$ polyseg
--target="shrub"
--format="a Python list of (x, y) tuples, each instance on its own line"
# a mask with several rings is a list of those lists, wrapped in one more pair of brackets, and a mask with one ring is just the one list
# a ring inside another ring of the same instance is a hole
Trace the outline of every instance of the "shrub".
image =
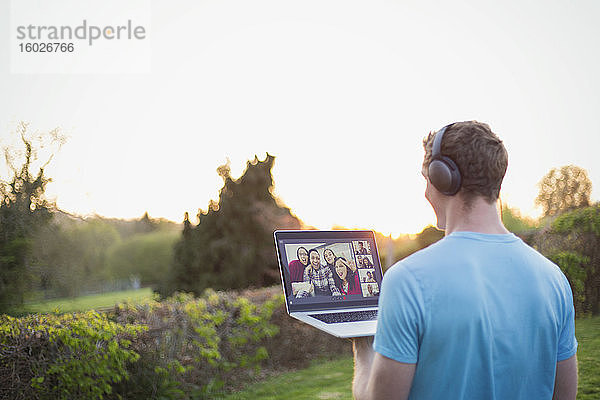
[(144, 327), (127, 324), (122, 325), (108, 320), (106, 315), (91, 311), (83, 314), (47, 315), (33, 315), (18, 319), (5, 315), (0, 316), (0, 397), (17, 399), (101, 399), (112, 392), (112, 384), (128, 378), (127, 364), (135, 361), (139, 358), (138, 354), (131, 350), (131, 340), (144, 330)]
[(589, 262), (589, 257), (582, 256), (574, 252), (566, 251), (560, 251), (550, 255), (549, 258), (559, 266), (567, 278), (572, 289), (575, 309), (579, 310), (583, 309), (585, 301), (585, 280), (587, 276), (586, 266)]
[(278, 333), (278, 328), (269, 322), (274, 309), (282, 304), (281, 295), (271, 298), (260, 304), (255, 304), (243, 297), (233, 293), (218, 292), (208, 289), (199, 299), (187, 294), (178, 293), (164, 301), (135, 306), (125, 304), (118, 307), (114, 315), (117, 321), (123, 324), (133, 321), (147, 325), (149, 329), (137, 338), (132, 347), (142, 356), (138, 362), (130, 366), (131, 381), (118, 383), (115, 388), (115, 393), (126, 398), (189, 398), (209, 398), (223, 391), (225, 384), (234, 380), (246, 381), (259, 373), (261, 361), (268, 357), (268, 353), (261, 341)]
[(570, 282), (574, 295), (576, 314), (580, 316), (587, 314), (600, 314), (600, 204), (595, 206), (578, 209), (562, 214), (553, 220), (549, 227), (539, 232), (536, 239), (535, 244), (540, 251), (558, 264), (561, 268)]
[(224, 393), (239, 389), (246, 384), (277, 372), (305, 367), (312, 361), (350, 354), (350, 342), (324, 333), (287, 315), (279, 286), (239, 293), (207, 290), (200, 299), (181, 292), (161, 302), (154, 301), (141, 305), (121, 304), (108, 314), (95, 313), (56, 315), (34, 315), (19, 319), (6, 316), (0, 318), (0, 398), (21, 399), (184, 399), (217, 398)]

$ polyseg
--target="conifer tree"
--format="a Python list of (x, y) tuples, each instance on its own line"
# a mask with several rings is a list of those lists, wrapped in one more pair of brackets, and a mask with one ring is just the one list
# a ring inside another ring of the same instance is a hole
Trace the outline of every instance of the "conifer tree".
[(280, 282), (277, 260), (273, 239), (273, 231), (277, 229), (300, 229), (301, 223), (287, 208), (278, 204), (272, 193), (273, 183), (271, 171), (275, 158), (267, 153), (266, 160), (260, 161), (257, 157), (247, 163), (247, 167), (243, 175), (237, 180), (231, 178), (229, 164), (222, 165), (216, 170), (225, 182), (221, 188), (218, 202), (210, 201), (207, 211), (198, 213), (199, 224), (193, 227), (186, 214), (181, 240), (176, 244), (172, 280), (162, 292), (167, 294), (176, 290), (189, 291), (199, 294), (206, 288), (225, 289), (264, 286)]

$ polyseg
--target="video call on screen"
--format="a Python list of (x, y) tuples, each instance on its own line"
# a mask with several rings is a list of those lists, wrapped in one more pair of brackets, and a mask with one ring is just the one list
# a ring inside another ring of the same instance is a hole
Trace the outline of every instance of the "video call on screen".
[(297, 303), (301, 303), (303, 299), (325, 300), (329, 297), (336, 300), (357, 299), (379, 296), (381, 278), (379, 268), (375, 267), (379, 260), (373, 260), (377, 255), (368, 240), (338, 240), (334, 242), (321, 242), (285, 243), (284, 247), (287, 264), (286, 289), (288, 299), (298, 299)]

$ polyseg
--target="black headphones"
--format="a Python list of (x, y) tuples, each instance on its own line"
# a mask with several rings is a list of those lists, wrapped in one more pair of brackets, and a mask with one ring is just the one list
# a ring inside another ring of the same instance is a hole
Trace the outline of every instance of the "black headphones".
[(462, 180), (459, 169), (454, 161), (450, 158), (441, 154), (441, 147), (444, 133), (453, 123), (445, 126), (436, 133), (432, 148), (432, 159), (428, 167), (428, 177), (430, 181), (442, 194), (450, 196), (455, 195), (460, 189)]

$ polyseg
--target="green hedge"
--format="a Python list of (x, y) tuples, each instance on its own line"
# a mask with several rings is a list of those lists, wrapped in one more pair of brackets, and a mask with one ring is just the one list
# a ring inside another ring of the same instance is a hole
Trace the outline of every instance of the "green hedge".
[(314, 360), (351, 354), (349, 341), (336, 338), (289, 317), (285, 309), (280, 286), (240, 293), (207, 291), (198, 299), (187, 294), (178, 294), (160, 302), (154, 300), (142, 305), (122, 304), (107, 314), (92, 311), (86, 313), (33, 315), (21, 318), (0, 316), (0, 398), (19, 399), (199, 399), (216, 398), (274, 373), (304, 367)]
[(106, 315), (91, 311), (83, 314), (50, 315), (33, 315), (18, 319), (5, 315), (0, 316), (0, 398), (23, 399), (101, 399), (112, 392), (112, 385), (128, 378), (127, 364), (137, 361), (139, 355), (131, 349), (132, 341), (146, 328), (129, 324), (119, 324), (109, 320)]
[(283, 299), (278, 295), (257, 304), (238, 294), (208, 290), (199, 299), (187, 294), (177, 294), (164, 301), (140, 305), (121, 305), (115, 310), (114, 317), (119, 323), (126, 324), (134, 321), (148, 326), (148, 330), (138, 336), (132, 347), (141, 355), (140, 361), (131, 366), (131, 379), (115, 385), (115, 393), (125, 398), (172, 398), (192, 398), (196, 399), (211, 398), (225, 390), (226, 384), (233, 380), (247, 381), (259, 372), (261, 362), (269, 356), (263, 341), (277, 334), (279, 330), (277, 326), (269, 322), (274, 309), (283, 305)]

